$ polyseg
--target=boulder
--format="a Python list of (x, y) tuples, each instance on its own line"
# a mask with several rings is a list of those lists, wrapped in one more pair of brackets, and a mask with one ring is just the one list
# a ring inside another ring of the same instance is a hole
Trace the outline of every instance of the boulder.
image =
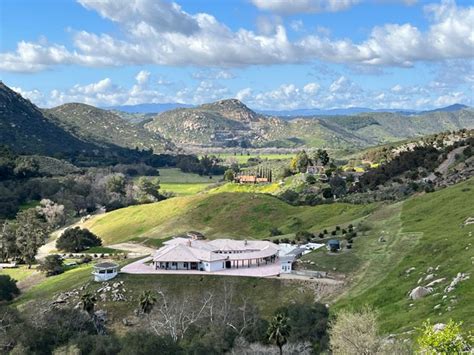
[(428, 287), (419, 286), (415, 288), (409, 293), (409, 298), (413, 300), (416, 300), (422, 298), (431, 293), (432, 293), (433, 289)]

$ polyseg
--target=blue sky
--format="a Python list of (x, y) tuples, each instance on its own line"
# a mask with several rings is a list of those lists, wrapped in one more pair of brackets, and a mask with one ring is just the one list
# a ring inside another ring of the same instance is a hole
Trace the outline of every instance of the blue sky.
[(236, 96), (252, 108), (261, 109), (331, 108), (357, 106), (376, 108), (405, 108), (426, 109), (458, 103), (474, 105), (474, 7), (471, 1), (373, 0), (191, 0), (172, 2), (160, 0), (1, 0), (0, 5), (0, 79), (38, 105), (48, 107), (68, 102), (81, 102), (102, 106), (156, 102), (178, 102), (197, 104)]

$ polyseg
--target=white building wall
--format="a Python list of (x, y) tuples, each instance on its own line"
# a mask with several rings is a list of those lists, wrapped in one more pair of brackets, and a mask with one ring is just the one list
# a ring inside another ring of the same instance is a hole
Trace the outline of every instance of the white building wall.
[(281, 273), (291, 273), (292, 269), (292, 262), (290, 261), (281, 261)]
[(95, 272), (93, 273), (94, 277), (94, 281), (98, 282), (102, 282), (107, 281), (116, 277), (118, 273), (117, 272), (115, 269), (114, 272), (110, 273), (103, 273)]

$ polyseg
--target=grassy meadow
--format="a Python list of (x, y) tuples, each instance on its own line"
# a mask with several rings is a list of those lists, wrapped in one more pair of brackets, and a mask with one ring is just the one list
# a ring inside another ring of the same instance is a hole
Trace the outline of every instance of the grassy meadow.
[[(374, 228), (368, 237), (357, 237), (354, 243), (354, 257), (361, 259), (362, 267), (353, 274), (354, 284), (350, 291), (341, 297), (336, 307), (360, 307), (368, 303), (380, 311), (380, 320), (383, 332), (403, 331), (419, 325), (429, 317), (434, 323), (445, 322), (451, 318), (457, 320), (464, 320), (464, 326), (468, 329), (474, 328), (474, 306), (471, 299), (474, 294), (473, 278), (460, 282), (452, 292), (446, 294), (444, 290), (459, 272), (472, 274), (473, 257), (472, 248), (474, 225), (462, 225), (465, 219), (474, 215), (472, 204), (474, 200), (474, 178), (465, 182), (433, 193), (416, 196), (402, 203), (387, 207), (376, 212), (369, 218)], [(435, 285), (433, 293), (421, 299), (413, 301), (408, 298), (408, 293), (417, 286), (429, 284), (431, 276), (425, 281), (428, 274), (433, 274), (432, 280), (443, 279), (439, 284)], [(386, 242), (379, 242), (378, 237), (383, 235)], [(413, 267), (415, 271), (405, 272)], [(341, 263), (348, 261), (342, 258)]]
[(208, 176), (202, 176), (192, 173), (183, 173), (179, 168), (159, 168), (160, 176), (159, 175), (161, 190), (164, 191), (172, 192), (178, 196), (186, 196), (196, 194), (208, 188), (214, 184), (222, 180), (222, 176), (213, 176), (211, 180)]

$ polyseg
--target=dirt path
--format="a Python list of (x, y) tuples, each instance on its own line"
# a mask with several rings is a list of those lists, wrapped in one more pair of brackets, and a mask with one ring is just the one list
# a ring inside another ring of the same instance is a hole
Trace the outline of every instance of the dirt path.
[(427, 178), (426, 176), (426, 180), (430, 180), (433, 181), (437, 178), (435, 174), (436, 172), (440, 173), (444, 175), (447, 171), (450, 166), (455, 162), (455, 158), (456, 154), (460, 154), (467, 147), (459, 147), (449, 152), (446, 159), (435, 169), (435, 172), (431, 173)]
[(115, 249), (121, 250), (135, 254), (138, 256), (145, 256), (154, 254), (157, 250), (140, 244), (132, 243), (117, 243), (119, 244), (114, 244), (106, 246)]

